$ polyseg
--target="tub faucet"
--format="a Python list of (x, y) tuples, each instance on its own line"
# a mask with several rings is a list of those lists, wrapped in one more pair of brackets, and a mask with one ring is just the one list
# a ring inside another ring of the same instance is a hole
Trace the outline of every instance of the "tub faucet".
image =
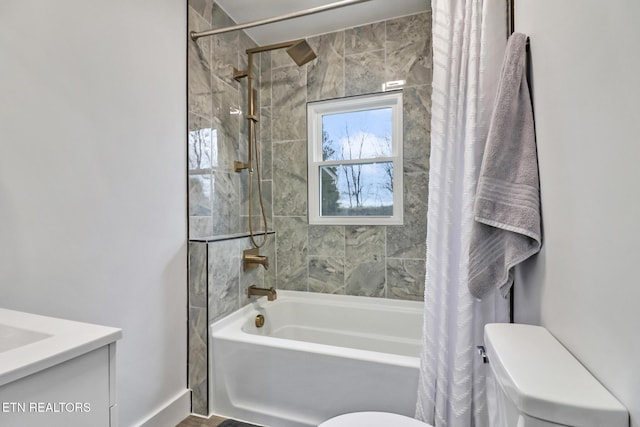
[(277, 297), (277, 293), (275, 287), (265, 288), (261, 288), (254, 286), (256, 285), (251, 285), (248, 289), (247, 293), (248, 297), (257, 296), (267, 296), (268, 301), (274, 301)]
[(258, 248), (254, 248), (247, 250), (243, 251), (243, 270), (245, 271), (257, 268), (258, 265), (262, 265), (267, 271), (269, 267), (269, 261), (267, 256), (259, 255), (259, 251)]

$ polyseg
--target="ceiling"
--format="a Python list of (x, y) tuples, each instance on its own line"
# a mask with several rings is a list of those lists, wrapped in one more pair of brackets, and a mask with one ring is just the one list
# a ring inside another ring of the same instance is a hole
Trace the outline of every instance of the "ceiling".
[[(417, 13), (430, 9), (430, 0), (371, 0), (361, 3), (315, 14), (252, 28), (245, 30), (250, 37), (259, 45), (264, 45), (326, 33), (388, 19)], [(338, 0), (215, 0), (222, 9), (238, 24), (304, 10), (336, 2)]]

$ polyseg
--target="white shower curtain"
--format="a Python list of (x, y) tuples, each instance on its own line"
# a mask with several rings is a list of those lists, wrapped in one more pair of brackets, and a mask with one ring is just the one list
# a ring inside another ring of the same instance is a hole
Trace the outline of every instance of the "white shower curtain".
[(416, 417), (437, 427), (488, 427), (484, 379), (484, 367), (476, 352), (476, 345), (482, 345), (483, 328), (486, 323), (508, 321), (508, 301), (495, 294), (477, 302), (467, 289), (469, 250), (475, 191), (506, 42), (506, 0), (432, 0), (434, 68), (432, 103), (432, 124), (428, 221), (424, 332)]

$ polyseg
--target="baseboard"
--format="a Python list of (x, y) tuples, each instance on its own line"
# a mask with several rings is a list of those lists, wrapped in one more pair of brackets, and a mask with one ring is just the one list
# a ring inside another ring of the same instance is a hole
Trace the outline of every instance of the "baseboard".
[(191, 399), (191, 394), (189, 389), (186, 389), (169, 401), (160, 409), (154, 414), (148, 418), (139, 425), (141, 427), (174, 427), (187, 417), (190, 415)]

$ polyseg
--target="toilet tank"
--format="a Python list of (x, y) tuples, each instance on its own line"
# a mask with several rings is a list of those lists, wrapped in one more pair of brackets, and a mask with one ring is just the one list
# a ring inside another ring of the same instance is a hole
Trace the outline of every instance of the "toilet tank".
[(487, 376), (487, 397), (492, 427), (537, 427), (556, 426), (595, 427), (629, 427), (629, 416), (625, 407), (612, 395), (546, 329), (538, 326), (498, 323), (485, 325), (484, 341), (489, 362)]

